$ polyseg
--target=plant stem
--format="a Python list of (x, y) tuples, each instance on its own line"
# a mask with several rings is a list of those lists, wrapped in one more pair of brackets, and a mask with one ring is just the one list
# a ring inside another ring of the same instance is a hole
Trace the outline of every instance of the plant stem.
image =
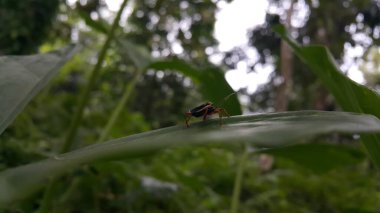
[(97, 142), (99, 143), (105, 141), (110, 131), (115, 124), (121, 113), (130, 96), (133, 91), (138, 80), (141, 75), (141, 71), (140, 69), (135, 72), (133, 77), (131, 81), (126, 87), (122, 97), (118, 104), (116, 108), (113, 112), (105, 127), (100, 136)]
[[(72, 145), (79, 126), (82, 120), (83, 116), (83, 112), (86, 105), (89, 100), (91, 91), (100, 73), (100, 70), (106, 55), (107, 51), (114, 36), (116, 30), (119, 25), (120, 19), (128, 0), (124, 0), (114, 20), (111, 28), (107, 35), (106, 41), (103, 45), (101, 50), (100, 50), (97, 62), (90, 77), (89, 81), (79, 99), (79, 105), (72, 121), (70, 125), (68, 133), (63, 144), (61, 148), (60, 153), (70, 151)], [(47, 187), (44, 192), (43, 198), (39, 209), (39, 213), (46, 213), (50, 212), (52, 206), (52, 200), (54, 189), (55, 183), (54, 179), (49, 182)]]
[(129, 0), (124, 0), (114, 20), (111, 28), (107, 35), (106, 40), (99, 54), (97, 62), (90, 77), (89, 81), (79, 99), (79, 105), (76, 112), (75, 111), (74, 117), (70, 125), (69, 130), (61, 149), (61, 154), (70, 150), (77, 132), (79, 126), (81, 122), (83, 117), (83, 113), (84, 109), (90, 98), (90, 93), (100, 73), (100, 70), (102, 65), (108, 49), (113, 38), (116, 30), (119, 25), (120, 18), (123, 11), (128, 1)]
[(238, 211), (241, 188), (245, 166), (246, 160), (247, 162), (248, 154), (249, 154), (247, 146), (244, 146), (244, 148), (238, 167), (235, 179), (233, 193), (231, 203), (231, 207), (230, 212), (233, 213), (237, 213)]
[(47, 186), (46, 187), (44, 192), (42, 202), (41, 200), (41, 205), (39, 208), (38, 213), (49, 213), (52, 208), (52, 199), (54, 195), (53, 195), (55, 184), (56, 186), (55, 181), (57, 180), (53, 179), (49, 181)]

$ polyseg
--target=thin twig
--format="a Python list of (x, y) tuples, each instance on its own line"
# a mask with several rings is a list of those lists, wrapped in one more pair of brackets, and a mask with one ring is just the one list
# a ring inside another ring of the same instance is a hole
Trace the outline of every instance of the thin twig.
[(231, 207), (230, 212), (233, 213), (237, 213), (238, 211), (240, 200), (241, 187), (243, 179), (243, 175), (245, 167), (246, 162), (249, 154), (247, 146), (244, 146), (244, 149), (240, 159), (235, 178), (233, 193), (231, 203)]
[(105, 127), (100, 136), (97, 142), (102, 142), (106, 140), (108, 136), (110, 131), (115, 124), (127, 102), (129, 100), (130, 96), (133, 91), (138, 80), (141, 75), (141, 70), (137, 70), (134, 74), (133, 78), (132, 79), (126, 87), (126, 88), (121, 99), (118, 104), (116, 108), (113, 112)]
[(79, 98), (79, 105), (72, 121), (66, 138), (63, 144), (61, 150), (61, 154), (70, 150), (77, 132), (79, 126), (83, 118), (84, 109), (88, 102), (90, 98), (90, 93), (100, 73), (100, 69), (102, 65), (108, 49), (113, 38), (116, 30), (119, 25), (119, 22), (123, 11), (128, 1), (129, 0), (124, 0), (115, 18), (111, 28), (108, 34), (105, 42), (99, 54), (98, 60), (95, 66), (91, 75), (88, 83), (83, 92)]
[[(100, 69), (106, 55), (107, 51), (114, 36), (116, 30), (119, 25), (120, 19), (128, 0), (124, 0), (114, 20), (111, 28), (107, 35), (106, 40), (99, 54), (97, 63), (94, 68), (89, 81), (83, 92), (79, 98), (79, 105), (75, 114), (64, 142), (61, 148), (60, 153), (70, 151), (72, 145), (78, 129), (83, 117), (83, 113), (84, 109), (90, 98), (90, 93), (100, 73)], [(49, 184), (48, 182), (48, 187), (45, 189), (41, 205), (39, 209), (39, 213), (45, 213), (50, 212), (52, 206), (53, 194), (56, 182), (52, 179)]]

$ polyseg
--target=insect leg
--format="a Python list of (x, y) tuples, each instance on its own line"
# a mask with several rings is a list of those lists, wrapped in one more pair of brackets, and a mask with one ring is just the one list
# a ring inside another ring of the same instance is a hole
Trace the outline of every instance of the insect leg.
[(230, 117), (230, 116), (226, 110), (222, 108), (221, 110), (222, 110), (225, 116)]
[(207, 117), (209, 108), (210, 107), (206, 108), (203, 116), (203, 121), (205, 121)]
[(217, 108), (216, 110), (219, 116), (220, 124), (221, 126), (223, 123), (223, 119), (222, 121), (223, 116), (225, 116), (230, 117), (226, 110), (222, 108)]
[(189, 127), (188, 121), (189, 122), (192, 116), (192, 114), (187, 112), (185, 114), (185, 123), (186, 127)]

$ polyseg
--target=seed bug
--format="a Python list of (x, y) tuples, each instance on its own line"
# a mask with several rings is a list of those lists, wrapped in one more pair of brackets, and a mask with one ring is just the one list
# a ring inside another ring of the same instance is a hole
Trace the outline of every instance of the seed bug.
[[(191, 118), (192, 117), (203, 117), (203, 121), (205, 121), (206, 120), (208, 116), (210, 116), (214, 114), (218, 114), (219, 116), (220, 121), (220, 125), (222, 125), (222, 117), (230, 117), (226, 110), (223, 108), (217, 107), (212, 104), (214, 103), (208, 102), (205, 103), (200, 105), (184, 113), (185, 117), (185, 121), (186, 127), (189, 127), (189, 121)], [(233, 93), (229, 95), (224, 98), (224, 101), (228, 99), (231, 95), (236, 94), (236, 92)]]

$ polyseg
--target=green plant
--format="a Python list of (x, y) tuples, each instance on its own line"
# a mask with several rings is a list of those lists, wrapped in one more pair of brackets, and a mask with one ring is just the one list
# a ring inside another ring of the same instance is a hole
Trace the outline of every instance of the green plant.
[[(84, 165), (104, 162), (112, 160), (137, 158), (155, 153), (161, 150), (177, 147), (212, 146), (236, 147), (240, 148), (242, 144), (254, 147), (254, 152), (269, 153), (303, 163), (307, 167), (315, 162), (308, 163), (301, 160), (309, 157), (304, 154), (313, 147), (321, 151), (321, 157), (328, 157), (333, 160), (340, 159), (330, 165), (337, 166), (358, 161), (361, 156), (346, 150), (340, 150), (346, 153), (341, 155), (328, 153), (337, 151), (329, 146), (317, 145), (306, 148), (298, 145), (292, 149), (289, 145), (311, 142), (313, 138), (333, 133), (361, 134), (367, 147), (375, 149), (369, 151), (376, 165), (379, 153), (376, 149), (376, 137), (370, 134), (380, 132), (380, 120), (376, 117), (379, 113), (376, 107), (379, 100), (378, 95), (364, 87), (352, 82), (339, 72), (330, 56), (323, 47), (305, 48), (299, 47), (281, 32), (283, 36), (303, 59), (311, 64), (314, 70), (332, 91), (343, 108), (349, 111), (365, 112), (376, 116), (344, 112), (333, 112), (305, 111), (236, 116), (224, 119), (224, 123), (221, 127), (217, 120), (212, 119), (208, 121), (192, 124), (190, 129), (181, 125), (137, 134), (89, 146), (62, 154), (58, 154), (48, 159), (5, 170), (0, 173), (0, 205), (14, 204), (26, 198), (43, 187), (47, 181), (58, 177), (75, 168)], [(0, 102), (0, 127), (4, 130), (22, 109), (58, 70), (59, 65), (65, 63), (75, 50), (74, 46), (57, 52), (37, 56), (13, 57), (3, 56), (0, 61), (0, 79), (7, 79), (6, 83), (0, 82), (0, 97), (10, 101)], [(178, 59), (171, 59), (158, 61), (143, 60), (144, 64), (139, 67), (141, 72), (149, 68), (177, 71), (192, 78), (200, 87), (206, 98), (217, 99), (230, 93), (231, 89), (223, 77), (222, 72), (215, 68), (200, 70)], [(236, 212), (239, 205), (239, 195), (242, 183), (245, 161), (248, 155), (245, 150), (237, 175), (233, 203), (231, 211)], [(231, 99), (231, 105), (225, 107), (238, 115), (240, 108), (237, 99)], [(26, 78), (20, 85), (20, 76), (27, 76), (28, 72), (41, 77), (38, 81), (34, 78)], [(14, 92), (26, 84), (34, 85), (20, 93)], [(5, 72), (11, 69), (15, 72)], [(126, 94), (131, 93), (128, 88)]]
[(104, 143), (98, 144), (61, 155), (57, 155), (47, 160), (4, 171), (0, 175), (1, 196), (0, 197), (1, 203), (11, 203), (25, 197), (37, 189), (43, 186), (46, 181), (55, 176), (61, 175), (66, 171), (83, 164), (126, 158), (138, 157), (166, 148), (178, 146), (219, 144), (232, 145), (237, 145), (241, 143), (249, 143), (258, 147), (273, 148), (307, 141), (317, 135), (334, 132), (351, 133), (380, 132), (380, 121), (370, 116), (339, 112), (322, 112), (307, 111), (303, 112), (276, 113), (252, 116), (236, 116), (225, 120), (225, 124), (221, 128), (216, 119), (205, 123), (199, 123), (192, 125), (193, 127), (188, 129), (181, 126), (172, 127), (148, 132), (114, 140)]
[[(301, 58), (305, 63), (309, 65), (311, 69), (329, 90), (344, 111), (372, 114), (380, 119), (380, 97), (378, 93), (362, 85), (360, 85), (350, 79), (341, 72), (331, 54), (326, 47), (318, 45), (311, 45), (302, 47), (289, 37), (283, 26), (279, 25), (274, 29), (280, 34), (282, 39), (286, 40), (297, 56)], [(362, 136), (362, 141), (369, 155), (375, 164), (380, 168), (380, 139), (378, 134), (372, 134), (368, 135)]]

